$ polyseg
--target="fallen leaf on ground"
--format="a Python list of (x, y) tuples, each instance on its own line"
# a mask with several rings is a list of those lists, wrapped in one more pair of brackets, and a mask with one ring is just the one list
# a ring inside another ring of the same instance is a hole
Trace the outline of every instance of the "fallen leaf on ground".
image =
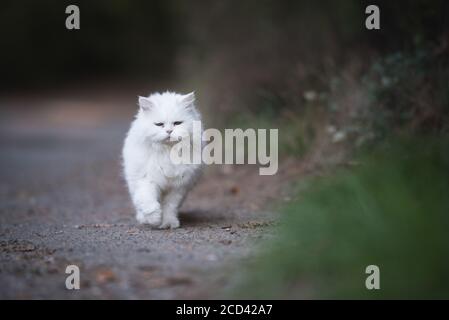
[(170, 285), (187, 285), (192, 283), (193, 282), (190, 278), (186, 277), (170, 277), (168, 278), (167, 279), (167, 284)]
[(112, 282), (116, 280), (117, 280), (116, 274), (111, 270), (109, 269), (100, 269), (102, 270), (97, 271), (95, 277), (97, 282), (101, 284), (107, 283), (108, 282)]
[(126, 233), (132, 235), (138, 234), (140, 231), (140, 230), (136, 228), (133, 228), (128, 230), (127, 229)]
[(236, 195), (238, 194), (240, 190), (238, 186), (234, 186), (230, 188), (230, 190), (231, 194)]

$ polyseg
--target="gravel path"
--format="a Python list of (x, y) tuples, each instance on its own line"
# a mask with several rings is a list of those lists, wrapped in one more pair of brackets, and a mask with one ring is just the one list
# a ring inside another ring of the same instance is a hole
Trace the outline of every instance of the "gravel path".
[[(229, 288), (229, 275), (237, 273), (242, 262), (254, 255), (254, 244), (271, 235), (269, 231), (274, 218), (272, 214), (264, 213), (264, 204), (273, 199), (273, 184), (270, 178), (258, 176), (256, 167), (212, 167), (207, 169), (201, 181), (189, 196), (181, 211), (181, 228), (176, 230), (155, 230), (136, 224), (124, 182), (120, 175), (120, 149), (130, 116), (118, 121), (93, 122), (88, 125), (57, 123), (45, 119), (35, 120), (28, 110), (18, 114), (12, 113), (2, 117), (0, 132), (0, 298), (52, 298), (68, 299), (85, 298), (166, 299), (177, 298), (218, 298)], [(65, 285), (65, 267), (71, 264), (79, 265), (81, 272), (81, 290), (66, 290)]]

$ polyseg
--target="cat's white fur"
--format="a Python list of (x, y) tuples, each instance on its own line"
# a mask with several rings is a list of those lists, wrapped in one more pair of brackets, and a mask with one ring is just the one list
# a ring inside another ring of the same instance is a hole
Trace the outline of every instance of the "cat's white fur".
[(148, 224), (154, 227), (165, 228), (179, 228), (178, 210), (187, 193), (192, 187), (200, 173), (201, 165), (195, 164), (174, 164), (170, 158), (170, 150), (179, 138), (192, 137), (192, 121), (201, 121), (201, 116), (196, 107), (194, 93), (183, 95), (171, 92), (153, 94), (147, 97), (139, 97), (139, 110), (128, 132), (123, 149), (123, 164), (124, 172), (131, 198), (136, 210), (136, 217), (139, 223)]

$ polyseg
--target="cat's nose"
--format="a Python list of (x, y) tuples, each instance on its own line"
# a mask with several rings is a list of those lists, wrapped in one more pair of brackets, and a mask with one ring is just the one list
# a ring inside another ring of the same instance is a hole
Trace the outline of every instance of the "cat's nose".
[(174, 131), (172, 129), (168, 129), (167, 131), (166, 129), (167, 134), (170, 134)]

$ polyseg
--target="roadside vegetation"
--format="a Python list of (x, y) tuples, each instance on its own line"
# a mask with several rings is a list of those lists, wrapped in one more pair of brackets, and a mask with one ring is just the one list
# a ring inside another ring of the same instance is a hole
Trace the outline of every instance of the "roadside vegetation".
[[(448, 298), (449, 279), (446, 271), (449, 267), (449, 201), (447, 194), (449, 187), (449, 139), (426, 138), (402, 139), (382, 144), (373, 150), (363, 152), (357, 157), (358, 165), (354, 168), (337, 170), (333, 175), (300, 182), (297, 188), (297, 198), (283, 208), (282, 220), (276, 232), (276, 240), (263, 244), (263, 253), (248, 266), (238, 290), (243, 298), (294, 298), (355, 299), (381, 298), (392, 299), (441, 299)], [(369, 275), (364, 272), (369, 265), (377, 265), (380, 270), (380, 290), (366, 290), (365, 281)]]

